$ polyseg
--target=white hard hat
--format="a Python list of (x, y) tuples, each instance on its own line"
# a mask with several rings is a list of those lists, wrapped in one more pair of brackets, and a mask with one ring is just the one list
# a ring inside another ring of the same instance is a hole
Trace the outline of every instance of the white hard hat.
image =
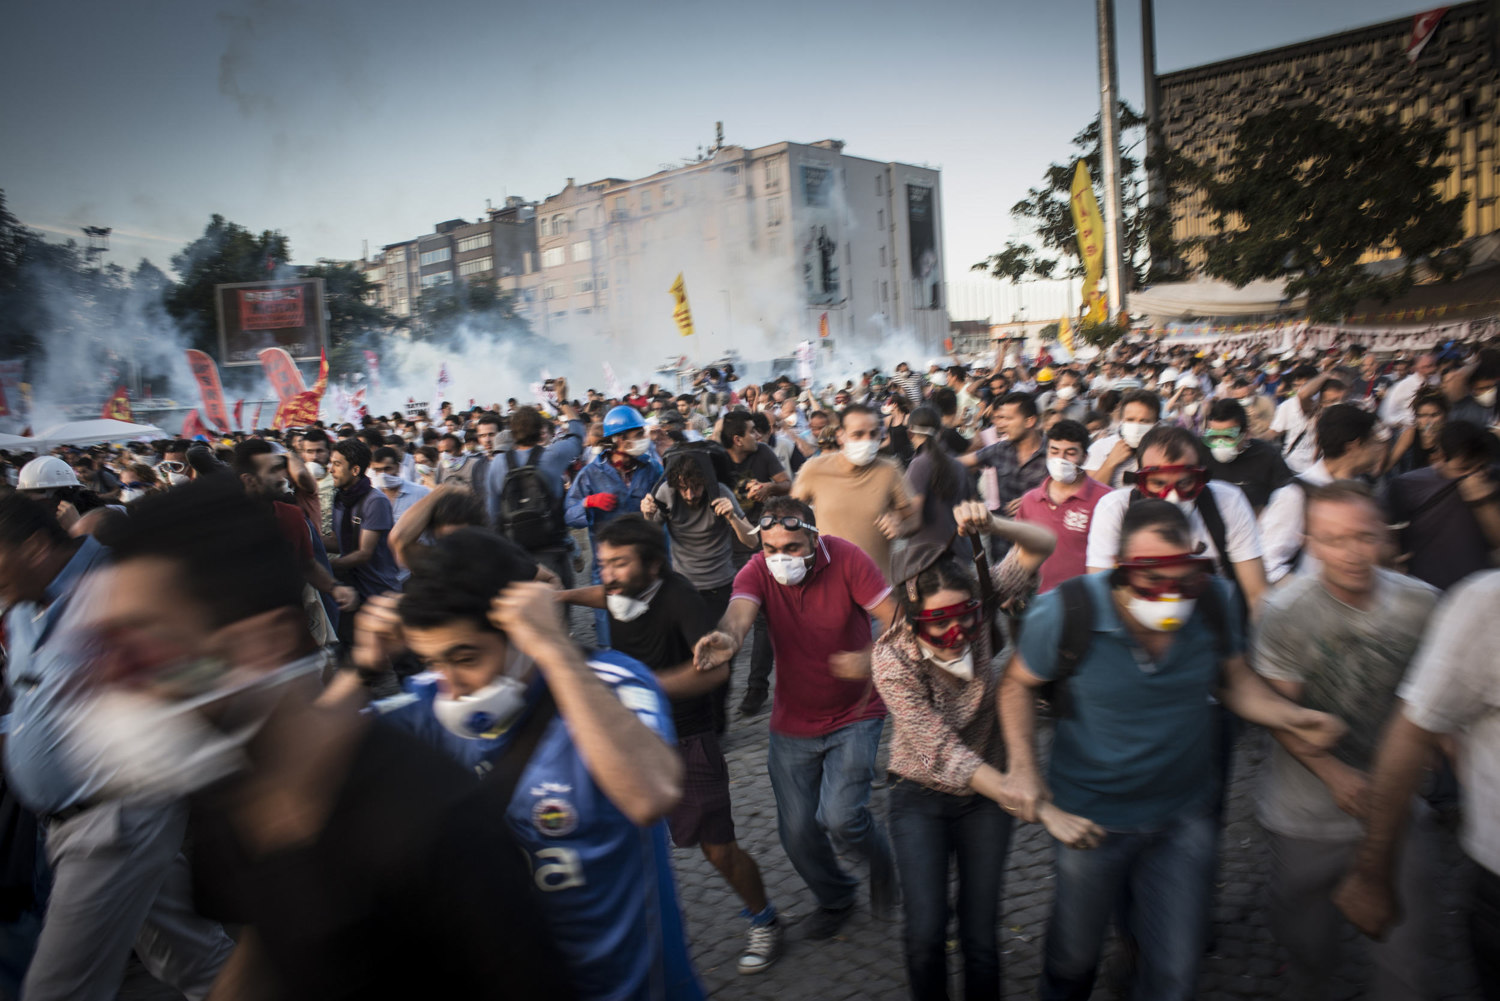
[(18, 490), (39, 490), (66, 487), (80, 487), (81, 484), (72, 468), (60, 458), (53, 456), (42, 456), (30, 461), (20, 470), (17, 486)]

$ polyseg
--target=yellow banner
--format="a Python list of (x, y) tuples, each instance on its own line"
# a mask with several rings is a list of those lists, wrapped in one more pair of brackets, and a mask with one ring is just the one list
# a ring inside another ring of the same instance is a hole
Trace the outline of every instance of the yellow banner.
[(694, 332), (690, 309), (687, 298), (683, 273), (680, 272), (669, 290), (675, 301), (673, 317), (682, 336), (691, 336)]
[(1058, 342), (1071, 354), (1074, 349), (1074, 339), (1071, 327), (1070, 317), (1064, 314), (1059, 321)]
[(1081, 159), (1077, 164), (1070, 194), (1070, 204), (1080, 256), (1085, 268), (1083, 296), (1089, 307), (1087, 319), (1095, 324), (1108, 318), (1103, 296), (1097, 290), (1104, 268), (1104, 225), (1086, 164)]

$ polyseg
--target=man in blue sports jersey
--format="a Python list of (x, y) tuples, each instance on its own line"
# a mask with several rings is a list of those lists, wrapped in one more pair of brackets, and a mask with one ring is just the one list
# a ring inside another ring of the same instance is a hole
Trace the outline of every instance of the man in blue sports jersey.
[(531, 749), (508, 800), (506, 822), (530, 857), (534, 878), (574, 986), (582, 999), (696, 1001), (704, 996), (689, 961), (670, 863), (665, 817), (681, 798), (683, 773), (668, 703), (646, 666), (613, 651), (582, 651), (568, 638), (552, 588), (532, 582), (534, 567), (501, 538), (483, 529), (462, 529), (413, 554), (410, 577), (399, 602), (393, 595), (368, 601), (356, 625), (355, 662), (364, 670), (383, 670), (403, 650), (411, 650), (429, 671), (407, 680), (405, 693), (375, 704), (386, 720), (413, 730), (483, 775), (505, 775), (520, 763), (505, 759), (534, 714), (556, 711)]

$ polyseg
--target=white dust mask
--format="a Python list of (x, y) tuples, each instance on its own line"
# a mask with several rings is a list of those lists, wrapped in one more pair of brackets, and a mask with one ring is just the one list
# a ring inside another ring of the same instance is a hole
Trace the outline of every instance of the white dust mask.
[(782, 585), (793, 586), (801, 583), (807, 574), (808, 568), (807, 559), (803, 557), (781, 554), (774, 554), (765, 556), (765, 562), (768, 570), (776, 581)]
[(1196, 603), (1196, 599), (1177, 597), (1165, 597), (1153, 600), (1133, 595), (1128, 599), (1127, 608), (1131, 616), (1142, 625), (1153, 631), (1170, 632), (1181, 629), (1192, 616)]
[(1055, 457), (1050, 457), (1046, 459), (1047, 474), (1053, 479), (1064, 484), (1071, 484), (1078, 479), (1080, 472), (1078, 464), (1066, 459)]
[(1121, 438), (1130, 448), (1134, 449), (1139, 447), (1141, 441), (1154, 425), (1153, 423), (1128, 421), (1121, 423), (1118, 430)]
[(842, 451), (845, 457), (856, 466), (866, 466), (874, 460), (879, 450), (879, 441), (863, 440), (861, 441), (851, 441), (844, 444)]
[(974, 657), (971, 645), (957, 658), (950, 660), (942, 660), (933, 652), (927, 651), (927, 659), (937, 667), (963, 681), (971, 681), (974, 676)]

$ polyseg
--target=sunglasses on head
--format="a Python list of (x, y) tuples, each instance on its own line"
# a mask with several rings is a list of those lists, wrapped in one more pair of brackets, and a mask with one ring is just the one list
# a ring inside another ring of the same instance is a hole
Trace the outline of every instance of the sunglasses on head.
[[(1202, 466), (1182, 464), (1169, 465), (1140, 467), (1135, 474), (1135, 485), (1142, 495), (1152, 498), (1164, 499), (1175, 490), (1182, 500), (1195, 499), (1207, 484), (1206, 469)], [(1150, 486), (1150, 479), (1157, 476), (1173, 477), (1164, 488), (1154, 489)]]
[(768, 530), (778, 526), (791, 531), (805, 530), (816, 533), (817, 529), (815, 525), (805, 522), (797, 516), (773, 516), (767, 515), (762, 517), (752, 531), (757, 532)]

